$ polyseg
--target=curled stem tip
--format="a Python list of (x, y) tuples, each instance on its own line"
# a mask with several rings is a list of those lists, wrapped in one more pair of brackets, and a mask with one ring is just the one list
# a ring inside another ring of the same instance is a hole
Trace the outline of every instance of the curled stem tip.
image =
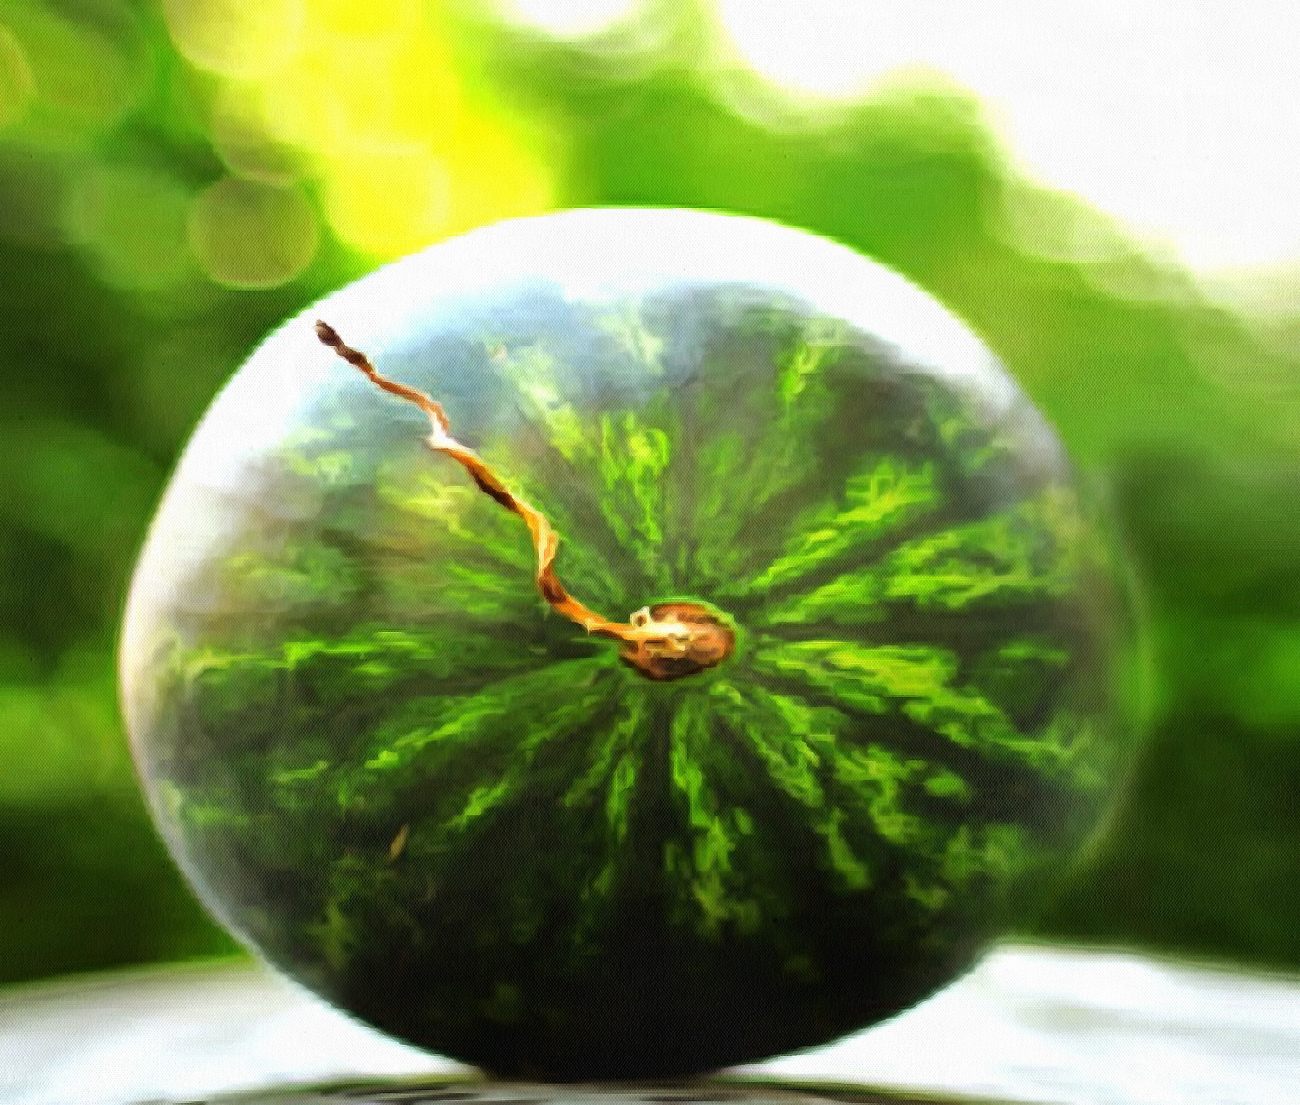
[(638, 611), (626, 622), (615, 622), (590, 609), (570, 594), (557, 576), (554, 565), (560, 538), (543, 514), (511, 491), (476, 452), (452, 437), (450, 421), (442, 404), (423, 392), (381, 375), (365, 354), (346, 344), (334, 328), (320, 319), (314, 326), (319, 340), (382, 389), (419, 407), (428, 417), (431, 430), (426, 446), (459, 462), (483, 493), (525, 521), (537, 556), (535, 579), (539, 592), (553, 609), (591, 634), (621, 642), (620, 658), (651, 679), (674, 679), (717, 665), (730, 654), (734, 646), (734, 632), (702, 605), (683, 602), (661, 604)]

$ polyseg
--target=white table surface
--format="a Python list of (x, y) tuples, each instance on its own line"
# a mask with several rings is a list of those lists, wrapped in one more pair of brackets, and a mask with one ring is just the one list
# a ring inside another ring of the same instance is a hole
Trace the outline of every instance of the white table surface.
[[(862, 1085), (908, 1094), (954, 1096), (1039, 1105), (1300, 1105), (1300, 979), (1170, 963), (1130, 953), (1005, 945), (951, 987), (889, 1023), (818, 1049), (730, 1072), (731, 1076)], [(258, 967), (239, 963), (174, 967), (91, 976), (0, 991), (0, 1102), (4, 1105), (129, 1105), (196, 1101), (227, 1093), (332, 1080), (470, 1074), (462, 1067), (391, 1041), (334, 1011), (297, 988)], [(550, 1095), (566, 1102), (591, 1098), (591, 1091), (571, 1090)], [(508, 1102), (521, 1087), (499, 1087), (494, 1099)], [(600, 1095), (643, 1102), (645, 1091)]]

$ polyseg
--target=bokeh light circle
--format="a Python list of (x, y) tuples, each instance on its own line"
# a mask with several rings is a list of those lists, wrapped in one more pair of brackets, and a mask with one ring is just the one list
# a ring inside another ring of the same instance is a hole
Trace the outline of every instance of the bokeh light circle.
[(281, 67), (298, 50), (307, 15), (302, 0), (164, 0), (164, 11), (172, 38), (179, 52), (195, 66), (226, 77), (248, 79), (264, 76)]
[(320, 231), (316, 210), (301, 189), (230, 177), (217, 181), (195, 197), (188, 217), (188, 236), (193, 252), (205, 272), (216, 282), (234, 288), (267, 288), (284, 284), (301, 273), (311, 261), (319, 245)]
[(6, 127), (20, 119), (25, 113), (34, 95), (34, 81), (29, 62), (21, 44), (5, 26), (0, 25), (0, 128)]
[(185, 185), (171, 175), (148, 166), (125, 163), (109, 163), (90, 167), (68, 192), (63, 204), (63, 223), (69, 240), (82, 248), (105, 283), (126, 289), (151, 290), (174, 284), (190, 271), (191, 263), (186, 245), (186, 216), (190, 195)]

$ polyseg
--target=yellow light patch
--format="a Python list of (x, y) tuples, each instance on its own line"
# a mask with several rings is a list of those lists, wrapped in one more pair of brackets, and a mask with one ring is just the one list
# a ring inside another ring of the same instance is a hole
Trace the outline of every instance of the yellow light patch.
[(467, 112), (460, 115), (455, 126), (439, 136), (439, 148), (443, 150), (451, 189), (446, 234), (458, 233), (505, 218), (536, 214), (549, 210), (555, 203), (555, 184), (550, 168), (517, 135), (491, 115)]
[(396, 256), (416, 250), (445, 235), (449, 222), (451, 185), (448, 168), (428, 150), (414, 145), (404, 148), (376, 150), (359, 165), (350, 159), (323, 165), (326, 216), (337, 235), (355, 249), (381, 257)]
[(306, 0), (308, 22), (315, 27), (319, 27), (329, 34), (353, 37), (388, 37), (406, 34), (419, 30), (422, 21), (423, 5), (420, 0), (387, 0), (383, 3), (364, 4), (351, 0)]
[(317, 183), (328, 228), (353, 249), (380, 259), (407, 254), (455, 233), (504, 218), (547, 211), (554, 203), (554, 177), (542, 157), (496, 115), (470, 106), (444, 31), (434, 14), (415, 2), (370, 6), (346, 4), (339, 0), (271, 0), (265, 11), (235, 5), (232, 0), (204, 0), (196, 5), (168, 0), (168, 19), (179, 48), (197, 65), (228, 78), (213, 113), (220, 154), (235, 174), (283, 184), (297, 177)]

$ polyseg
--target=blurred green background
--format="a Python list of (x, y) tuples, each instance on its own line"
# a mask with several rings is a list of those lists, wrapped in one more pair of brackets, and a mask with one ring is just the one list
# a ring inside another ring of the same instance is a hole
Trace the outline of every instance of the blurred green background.
[[(1151, 740), (1111, 836), (1034, 934), (1300, 968), (1300, 449), (1300, 269), (1243, 269), (1209, 278), (1174, 251), (1023, 165), (996, 100), (924, 54), (905, 18), (884, 22), (859, 54), (852, 35), (802, 61), (816, 93), (780, 86), (809, 44), (765, 2), (478, 2), (307, 0), (0, 0), (0, 878), (0, 982), (127, 963), (234, 951), (189, 897), (152, 832), (135, 784), (114, 697), (114, 639), (132, 563), (167, 473), (208, 401), (261, 337), (292, 312), (389, 258), (494, 219), (584, 204), (677, 204), (762, 214), (842, 240), (902, 271), (972, 323), (1055, 422), (1082, 468), (1112, 499), (1144, 582), (1156, 672)], [(1039, 119), (1069, 109), (1049, 97)]]

